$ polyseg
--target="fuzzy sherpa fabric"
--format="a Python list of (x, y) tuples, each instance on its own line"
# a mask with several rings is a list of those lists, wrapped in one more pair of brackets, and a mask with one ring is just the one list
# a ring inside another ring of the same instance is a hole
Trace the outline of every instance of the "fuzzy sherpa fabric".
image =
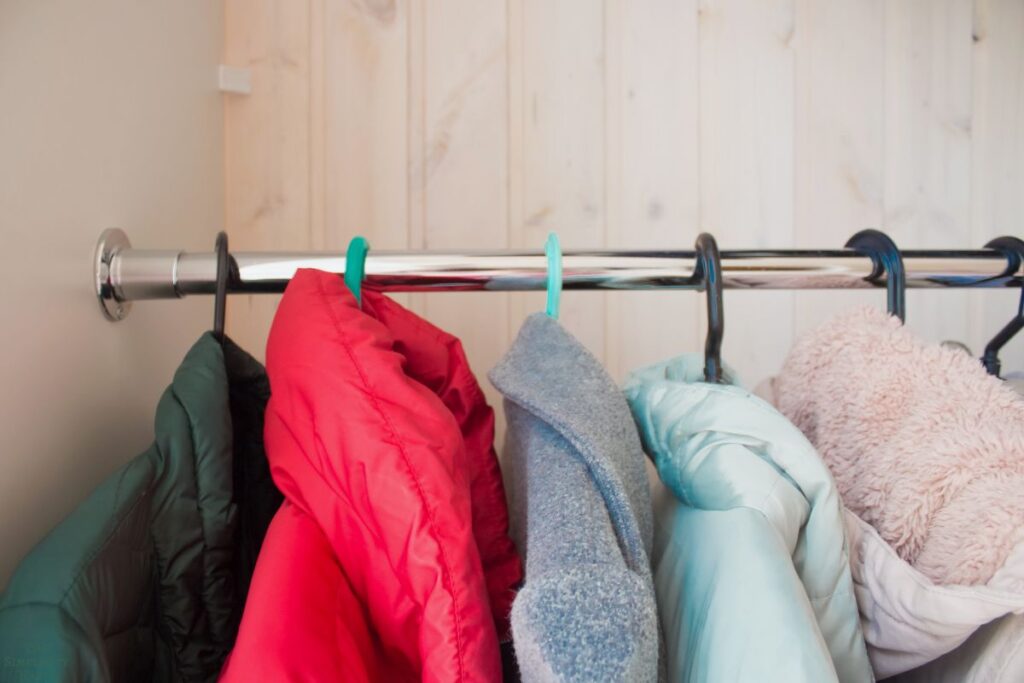
[(511, 623), (517, 661), (523, 681), (656, 681), (659, 673), (659, 643), (657, 614), (649, 558), (653, 533), (652, 508), (641, 444), (625, 399), (597, 360), (556, 321), (539, 312), (527, 319), (509, 352), (490, 374), (491, 381), (504, 396), (508, 427), (502, 467), (509, 485), (512, 533), (525, 560), (525, 581), (512, 606)]
[(937, 584), (981, 585), (989, 581), (1024, 535), (1024, 399), (985, 372), (978, 361), (959, 351), (922, 343), (895, 319), (874, 308), (863, 307), (844, 314), (805, 336), (795, 345), (771, 389), (775, 405), (804, 432), (830, 467), (846, 506), (878, 531), (902, 558)]

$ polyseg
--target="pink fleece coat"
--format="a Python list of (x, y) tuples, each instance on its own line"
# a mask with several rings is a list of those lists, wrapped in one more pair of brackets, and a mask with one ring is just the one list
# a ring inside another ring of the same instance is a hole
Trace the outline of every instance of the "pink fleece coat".
[(1024, 400), (997, 378), (987, 375), (979, 362), (961, 351), (920, 342), (894, 318), (866, 306), (840, 316), (801, 339), (792, 350), (779, 377), (772, 382), (773, 403), (813, 442), (833, 473), (846, 506), (874, 527), (902, 558), (938, 584), (986, 584), (1024, 536)]

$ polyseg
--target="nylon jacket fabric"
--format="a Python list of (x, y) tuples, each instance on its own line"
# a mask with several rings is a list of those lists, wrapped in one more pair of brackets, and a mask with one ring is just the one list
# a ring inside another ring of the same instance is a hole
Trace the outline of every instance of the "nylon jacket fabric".
[(512, 606), (512, 630), (516, 657), (523, 681), (655, 681), (659, 673), (659, 633), (649, 557), (653, 532), (651, 502), (640, 441), (623, 396), (597, 360), (554, 320), (539, 312), (526, 320), (507, 356), (489, 373), (492, 383), (503, 394), (508, 426), (503, 462), (509, 478), (513, 533), (526, 561), (525, 583)]
[(380, 648), (371, 631), (369, 619), (344, 572), (340, 571), (332, 546), (314, 519), (286, 500), (273, 518), (257, 563), (237, 640), (220, 680), (257, 682), (314, 681), (336, 681), (357, 682), (410, 680), (413, 676), (405, 665), (390, 667), (375, 654)]
[(677, 498), (656, 519), (655, 580), (667, 644), (669, 676), (673, 681), (828, 681), (857, 682), (874, 680), (859, 623), (839, 498), (833, 480), (814, 449), (798, 430), (768, 404), (738, 386), (703, 383), (703, 356), (688, 355), (632, 373), (625, 391), (648, 452), (655, 458), (660, 478)]
[[(1019, 547), (985, 586), (935, 584), (903, 559), (881, 537), (873, 527), (845, 509), (847, 536), (851, 552), (851, 573), (861, 616), (862, 629), (876, 677), (883, 679), (912, 670), (936, 672), (946, 667), (963, 672), (963, 680), (969, 680), (968, 672), (986, 672), (974, 680), (1024, 680), (1024, 676), (1002, 678), (988, 673), (1003, 670), (1008, 655), (1019, 660), (1016, 665), (1009, 665), (1010, 672), (1024, 666), (1024, 650), (1014, 654), (1013, 628), (998, 631), (996, 635), (986, 626), (1004, 619), (1008, 623), (1024, 618), (1024, 550)], [(971, 635), (983, 629), (987, 634), (976, 639)], [(959, 680), (950, 675), (941, 680)], [(928, 680), (922, 674), (914, 680)]]
[(499, 632), (521, 571), (518, 556), (507, 534), (507, 508), (493, 446), (493, 419), (457, 341), (384, 297), (365, 291), (363, 310), (337, 275), (302, 269), (292, 279), (279, 306), (268, 341), (267, 362), (273, 393), (267, 412), (265, 437), (273, 478), (288, 500), (275, 517), (261, 551), (237, 643), (221, 678), (227, 681), (367, 680), (500, 681)]
[(396, 351), (406, 358), (405, 372), (436, 394), (458, 423), (464, 442), (468, 460), (473, 531), (483, 564), (491, 606), (500, 640), (509, 636), (509, 616), (516, 588), (522, 579), (523, 569), (519, 555), (509, 535), (509, 516), (502, 475), (494, 445), (495, 417), (471, 368), (460, 341), (381, 294), (368, 291), (363, 294), (363, 310), (381, 321), (394, 337)]
[(1007, 615), (977, 629), (960, 647), (925, 665), (886, 680), (896, 683), (1018, 683), (1024, 679), (1024, 615)]
[(235, 563), (236, 603), (233, 631), (237, 629), (261, 546), (273, 516), (283, 501), (283, 496), (273, 483), (263, 443), (264, 414), (270, 395), (270, 387), (264, 366), (225, 336), (222, 346), (228, 382), (233, 451), (232, 461), (234, 502), (237, 510)]
[[(233, 461), (262, 459), (260, 442), (248, 438), (260, 425), (232, 424), (230, 399), (258, 408), (265, 399), (266, 380), (258, 363), (228, 340), (223, 347), (208, 333), (191, 348), (160, 401), (156, 412), (154, 445), (113, 474), (31, 551), (18, 567), (0, 601), (0, 681), (127, 682), (193, 682), (214, 681), (234, 637), (245, 583), (237, 578), (251, 569), (240, 546), (262, 540), (259, 515), (242, 514), (249, 519), (246, 542), (238, 537), (238, 510), (233, 498)], [(247, 498), (249, 506), (268, 507), (276, 503), (275, 492), (256, 488)], [(259, 461), (245, 466), (260, 469)]]

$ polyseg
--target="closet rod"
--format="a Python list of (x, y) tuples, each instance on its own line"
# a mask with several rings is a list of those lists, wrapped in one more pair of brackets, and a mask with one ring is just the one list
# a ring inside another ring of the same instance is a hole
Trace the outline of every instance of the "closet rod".
[[(371, 250), (366, 261), (366, 284), (371, 288), (395, 292), (452, 291), (509, 291), (544, 290), (547, 260), (542, 250), (464, 251), (403, 251)], [(134, 249), (122, 230), (105, 230), (96, 249), (95, 287), (106, 315), (116, 320), (124, 316), (132, 300), (177, 298), (193, 294), (213, 294), (216, 280), (216, 252)], [(872, 259), (849, 250), (725, 250), (721, 251), (723, 286), (730, 289), (835, 289), (885, 287), (885, 275), (875, 276)], [(701, 289), (694, 277), (695, 254), (693, 250), (568, 250), (563, 253), (563, 287), (567, 290), (606, 290)], [(1009, 272), (1006, 256), (996, 250), (903, 250), (907, 288), (1020, 287), (1024, 279), (1021, 274)], [(336, 252), (231, 252), (237, 270), (228, 286), (231, 293), (281, 293), (298, 268), (312, 268), (342, 274), (345, 268), (344, 248)]]

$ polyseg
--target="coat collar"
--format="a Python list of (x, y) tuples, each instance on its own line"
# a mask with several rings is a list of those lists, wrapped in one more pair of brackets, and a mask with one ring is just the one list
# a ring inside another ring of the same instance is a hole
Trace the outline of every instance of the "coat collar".
[[(190, 430), (200, 442), (198, 448), (207, 449), (212, 453), (220, 454), (230, 450), (231, 444), (230, 414), (228, 404), (228, 379), (223, 350), (211, 332), (202, 335), (187, 353), (174, 375), (170, 389), (171, 393), (188, 416)], [(160, 419), (162, 415), (163, 402), (158, 406), (157, 427), (158, 436), (162, 431), (164, 421)], [(173, 430), (177, 425), (171, 420), (171, 425), (168, 429)]]
[(491, 382), (505, 397), (551, 427), (570, 443), (587, 469), (597, 489), (604, 499), (622, 550), (629, 566), (635, 570), (649, 558), (653, 533), (652, 510), (641, 443), (627, 404), (620, 390), (595, 357), (556, 321), (542, 313), (536, 313), (526, 320), (510, 350), (489, 375)]

